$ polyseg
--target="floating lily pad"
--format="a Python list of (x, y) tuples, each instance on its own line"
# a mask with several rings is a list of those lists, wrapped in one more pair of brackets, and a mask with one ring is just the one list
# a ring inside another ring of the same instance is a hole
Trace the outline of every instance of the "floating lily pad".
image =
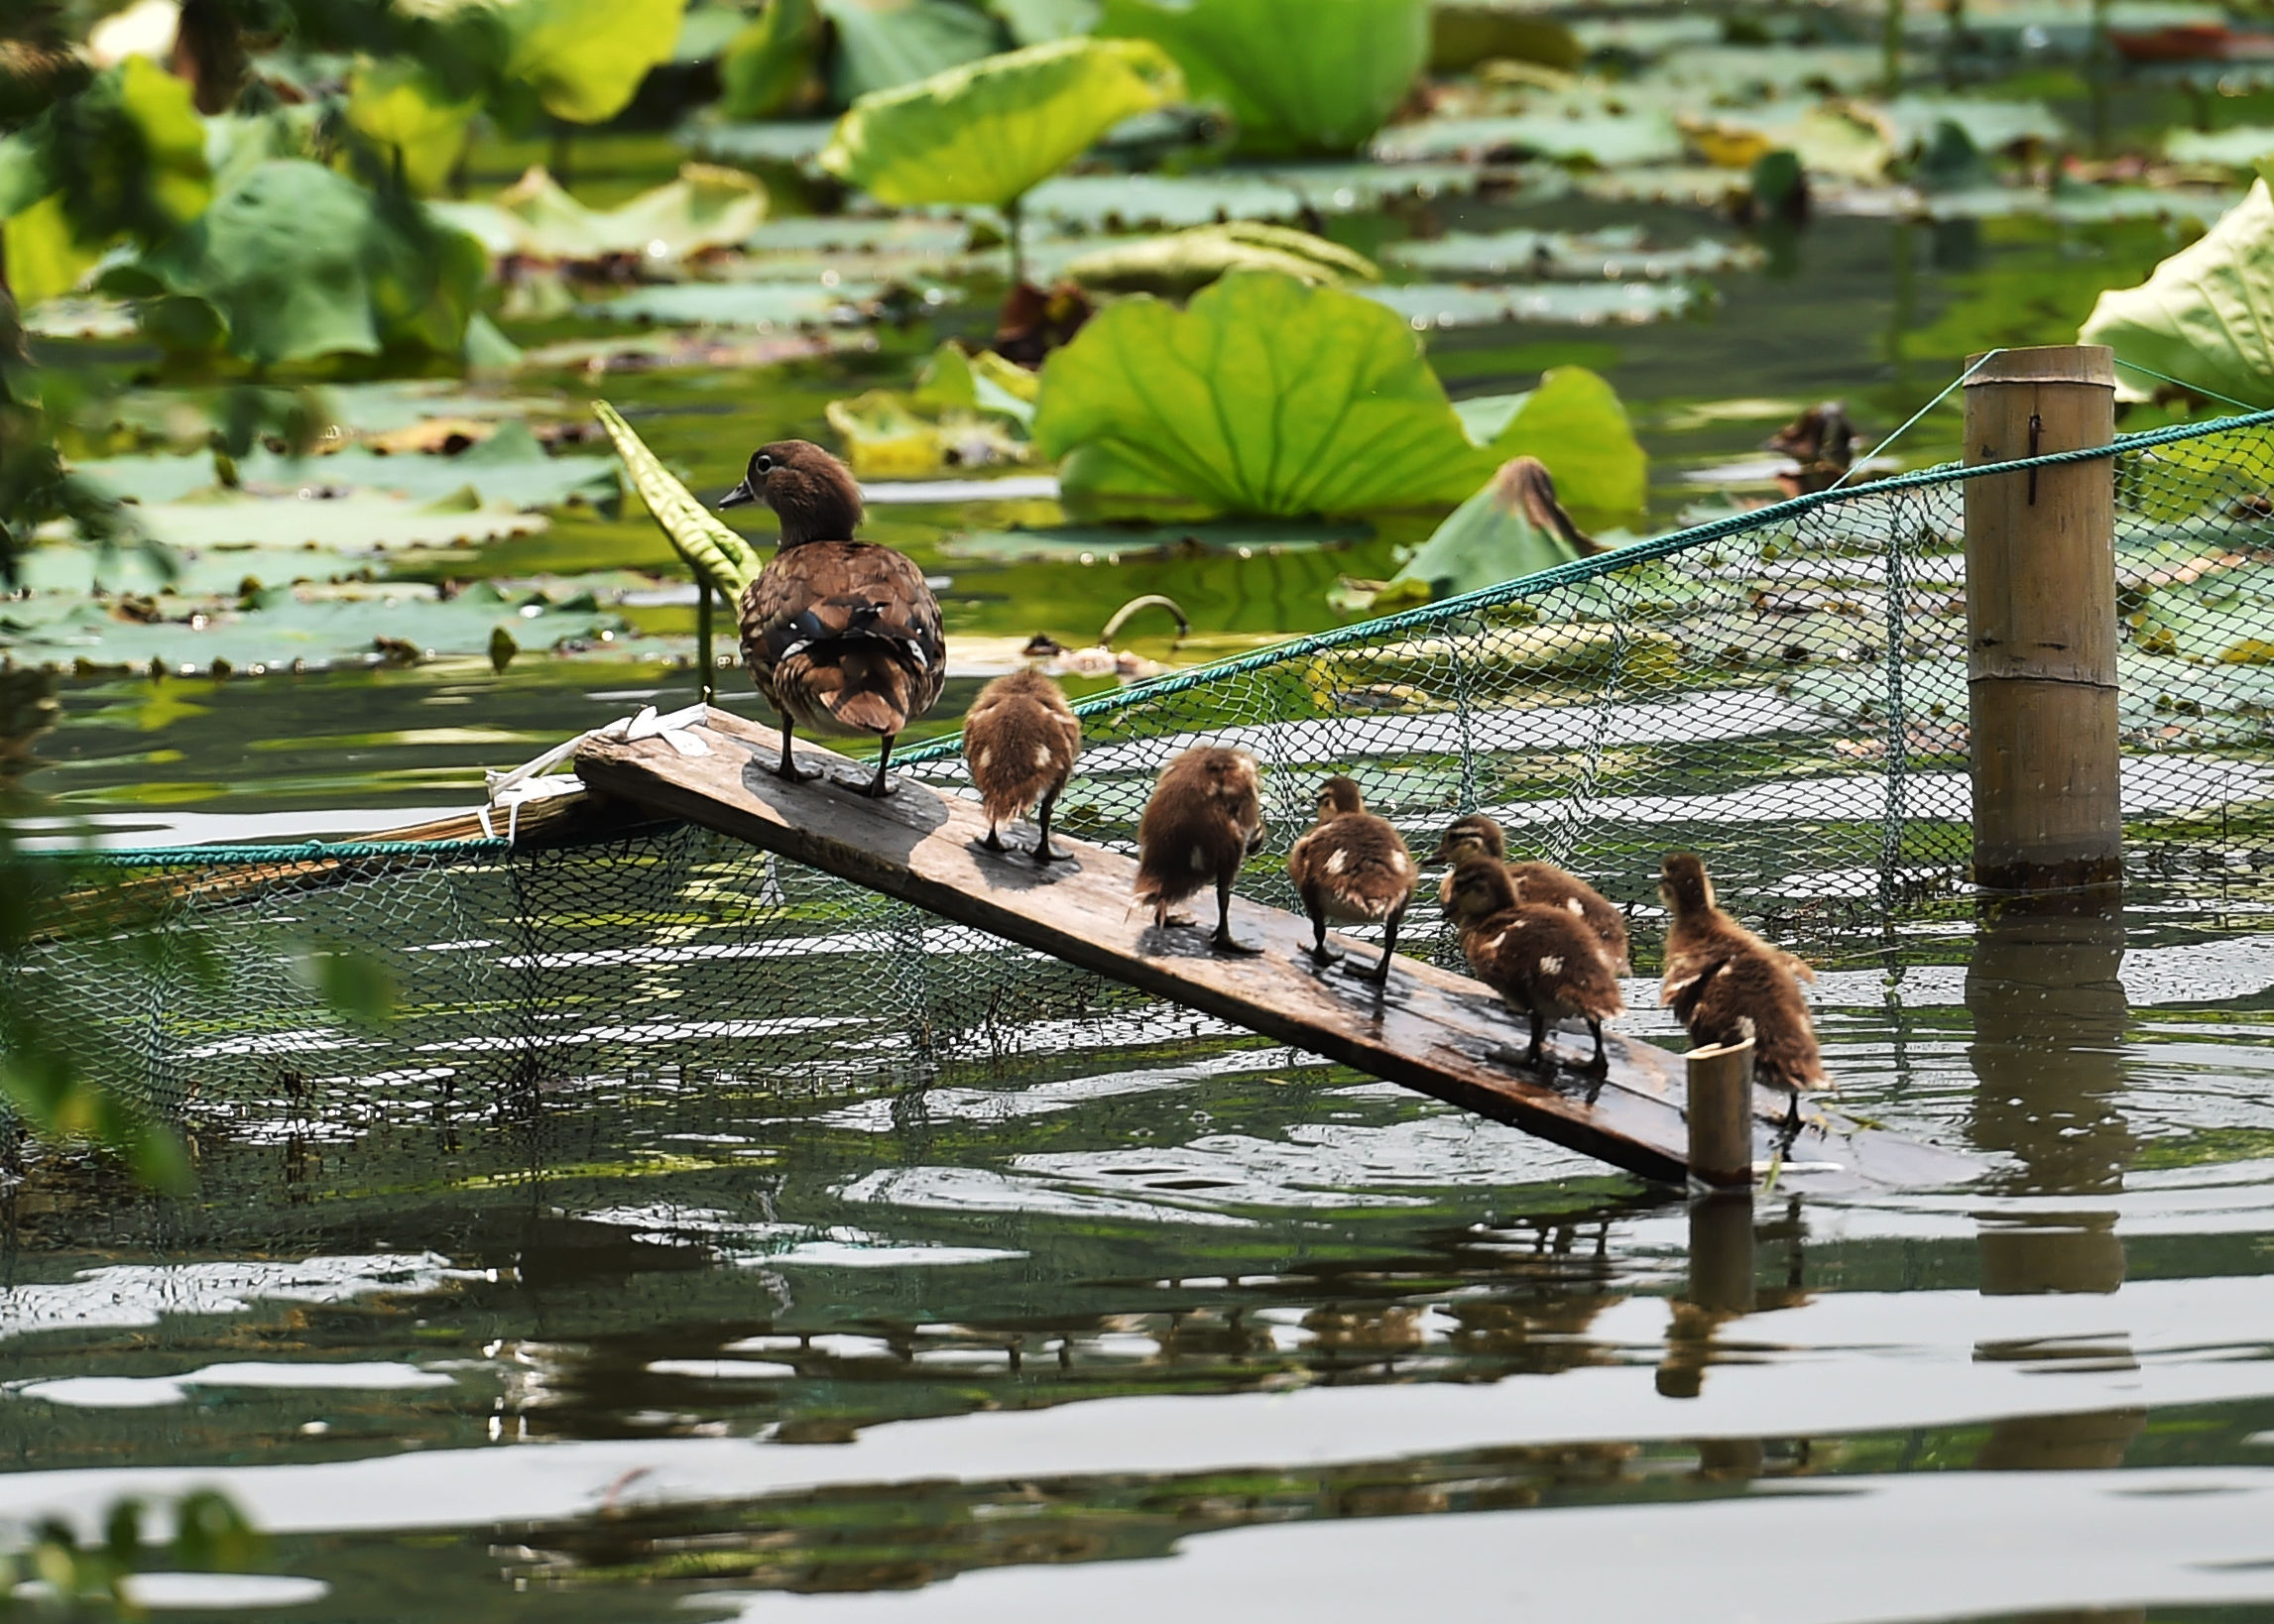
[(1359, 293), (1397, 312), (1417, 330), (1520, 322), (1586, 325), (1647, 323), (1686, 313), (1700, 298), (1696, 290), (1684, 284), (1646, 283), (1599, 284), (1563, 283), (1528, 286), (1479, 286), (1416, 284), (1361, 289)]
[(2040, 102), (1988, 100), (1955, 96), (1906, 95), (1868, 107), (1867, 114), (1884, 127), (1898, 153), (1916, 152), (1927, 145), (1940, 125), (1955, 125), (1980, 152), (1993, 153), (2032, 143), (2056, 145), (2072, 139), (2068, 125), (2049, 108)]
[[(430, 502), (471, 489), (479, 501), (526, 510), (612, 499), (618, 494), (616, 460), (603, 455), (549, 457), (524, 422), (508, 421), (489, 437), (452, 457), (413, 453), (385, 454), (355, 446), (326, 455), (293, 459), (260, 448), (236, 463), (239, 479), (248, 488), (296, 493), (301, 489), (382, 491)], [(146, 503), (170, 503), (214, 484), (214, 468), (209, 456), (118, 458), (76, 465), (76, 469), (119, 497)]]
[(123, 301), (93, 297), (62, 297), (45, 300), (22, 313), (23, 330), (34, 336), (59, 339), (106, 340), (133, 336), (140, 328), (131, 305)]
[(1042, 182), (1028, 194), (1024, 207), (1028, 216), (1079, 229), (1130, 229), (1158, 226), (1183, 227), (1230, 219), (1291, 220), (1301, 214), (1305, 199), (1296, 189), (1266, 173), (1226, 170), (1176, 176), (1145, 174), (1061, 176)]
[(331, 497), (264, 497), (215, 492), (172, 502), (144, 504), (133, 510), (136, 522), (154, 541), (184, 550), (241, 545), (298, 546), (309, 543), (342, 552), (472, 543), (542, 530), (545, 519), (506, 508), (451, 504), (420, 504), (370, 492)]
[(730, 282), (661, 285), (640, 289), (611, 300), (582, 307), (585, 314), (617, 320), (654, 322), (660, 324), (748, 327), (760, 330), (857, 324), (870, 318), (874, 300), (886, 291), (884, 285), (859, 283), (828, 286), (821, 283)]
[(816, 160), (834, 132), (833, 120), (779, 121), (740, 123), (693, 120), (679, 130), (679, 139), (700, 158), (728, 164), (747, 165), (766, 163), (807, 165)]
[(1481, 160), (1496, 156), (1544, 158), (1567, 163), (1579, 160), (1600, 167), (1648, 165), (1673, 162), (1683, 156), (1684, 142), (1672, 116), (1655, 108), (1618, 114), (1576, 107), (1499, 116), (1427, 120), (1386, 130), (1376, 138), (1370, 152), (1380, 162), (1396, 164), (1424, 160)]
[(1372, 536), (1372, 525), (1347, 521), (1342, 522), (1224, 523), (1137, 526), (1075, 525), (979, 531), (949, 535), (941, 543), (942, 552), (952, 556), (1025, 562), (1058, 561), (1086, 563), (1135, 558), (1160, 558), (1200, 552), (1229, 554), (1240, 557), (1350, 544)]
[(2217, 166), (2235, 170), (2248, 170), (2259, 160), (2274, 154), (2274, 126), (2237, 126), (2214, 132), (2175, 130), (2165, 136), (2164, 149), (2166, 158), (2175, 163)]
[(1057, 267), (1054, 274), (1088, 289), (1116, 291), (1145, 291), (1182, 297), (1233, 270), (1278, 271), (1312, 283), (1379, 282), (1380, 272), (1369, 259), (1308, 232), (1252, 222), (1229, 222), (1092, 250)]
[(749, 238), (765, 218), (769, 198), (762, 184), (740, 171), (688, 164), (675, 180), (645, 192), (615, 210), (590, 210), (561, 188), (543, 168), (536, 166), (489, 203), (432, 203), (434, 212), (478, 238), (492, 253), (549, 262), (589, 262), (611, 257), (638, 257), (649, 262), (672, 262), (711, 249), (739, 244)]
[(947, 256), (962, 252), (969, 243), (970, 229), (958, 221), (904, 214), (808, 216), (770, 220), (753, 231), (743, 245), (753, 254), (828, 252), (906, 253)]
[(1757, 265), (1761, 254), (1750, 245), (1703, 238), (1679, 248), (1650, 247), (1644, 228), (1636, 226), (1573, 233), (1516, 228), (1493, 233), (1455, 232), (1439, 239), (1395, 244), (1382, 256), (1394, 263), (1436, 273), (1615, 280), (1664, 280)]
[(347, 553), (323, 547), (239, 546), (172, 552), (163, 565), (144, 548), (117, 548), (108, 553), (76, 544), (34, 546), (19, 559), (21, 585), (35, 598), (86, 596), (96, 591), (153, 595), (169, 592), (184, 599), (234, 597), (248, 581), (264, 588), (303, 583), (325, 584), (371, 577), (382, 565), (370, 552)]

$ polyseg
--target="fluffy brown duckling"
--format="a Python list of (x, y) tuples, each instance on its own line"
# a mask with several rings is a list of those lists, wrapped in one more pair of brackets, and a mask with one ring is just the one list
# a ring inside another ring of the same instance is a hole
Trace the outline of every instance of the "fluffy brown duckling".
[(1754, 1076), (1759, 1081), (1794, 1091), (1792, 1117), (1798, 1122), (1800, 1091), (1830, 1087), (1799, 981), (1815, 979), (1805, 961), (1767, 945), (1717, 906), (1713, 884), (1699, 857), (1678, 851), (1663, 859), (1660, 892), (1671, 918), (1666, 939), (1661, 1003), (1670, 1006), (1699, 1046), (1754, 1041)]
[(1470, 859), (1455, 868), (1444, 890), (1448, 917), (1459, 930), (1464, 952), (1476, 976), (1496, 991), (1509, 1008), (1530, 1018), (1530, 1044), (1520, 1064), (1535, 1068), (1540, 1062), (1547, 1023), (1575, 1015), (1585, 1019), (1596, 1045), (1589, 1069), (1600, 1073), (1608, 1069), (1602, 1025), (1624, 1008), (1618, 982), (1596, 934), (1579, 918), (1563, 908), (1531, 901), (1503, 865), (1487, 859)]
[(1194, 895), (1214, 881), (1220, 916), (1211, 942), (1221, 952), (1253, 955), (1262, 951), (1235, 941), (1229, 926), (1229, 904), (1235, 880), (1245, 858), (1259, 847), (1263, 825), (1258, 768), (1252, 755), (1233, 750), (1203, 746), (1183, 753), (1162, 771), (1140, 820), (1138, 870), (1134, 888), (1137, 899), (1153, 905), (1155, 928), (1167, 925), (1172, 905)]
[(742, 595), (739, 610), (743, 651), (758, 689), (782, 718), (779, 775), (795, 783), (820, 775), (796, 768), (792, 753), (793, 726), (874, 734), (883, 741), (875, 778), (857, 789), (877, 798), (890, 793), (889, 764), (895, 737), (938, 700), (946, 673), (941, 611), (918, 566), (894, 548), (850, 539), (864, 515), (858, 487), (844, 464), (817, 444), (791, 439), (762, 446), (749, 460), (745, 478), (718, 503), (722, 509), (764, 501), (780, 519), (779, 549)]
[[(1583, 920), (1599, 938), (1616, 975), (1630, 975), (1628, 935), (1623, 912), (1581, 878), (1541, 861), (1505, 865), (1527, 903), (1562, 908)], [(1480, 813), (1459, 818), (1446, 830), (1431, 861), (1456, 866), (1474, 859), (1506, 864), (1505, 838), (1501, 827), (1491, 816)], [(1440, 885), (1441, 901), (1450, 898), (1451, 874)]]
[(1050, 824), (1054, 803), (1070, 776), (1079, 749), (1080, 725), (1057, 683), (1037, 672), (1022, 669), (991, 681), (980, 691), (965, 718), (964, 753), (974, 785), (979, 789), (990, 826), (984, 845), (992, 852), (1007, 851), (996, 826), (1021, 816), (1039, 800), (1038, 836), (1031, 856), (1043, 864), (1065, 857), (1050, 846)]
[(1315, 927), (1311, 956), (1322, 966), (1341, 956), (1326, 947), (1327, 921), (1384, 924), (1385, 932), (1381, 955), (1370, 978), (1376, 987), (1385, 986), (1401, 920), (1413, 891), (1417, 870), (1401, 836), (1386, 820), (1367, 812), (1359, 784), (1340, 775), (1328, 778), (1318, 791), (1316, 825), (1297, 840), (1288, 857), (1287, 871)]

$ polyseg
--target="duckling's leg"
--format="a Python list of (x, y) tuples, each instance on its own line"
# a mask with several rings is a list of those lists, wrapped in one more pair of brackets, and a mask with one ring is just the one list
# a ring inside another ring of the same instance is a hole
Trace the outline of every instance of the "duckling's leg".
[(1545, 1035), (1545, 1022), (1543, 1013), (1535, 1006), (1530, 1013), (1530, 1043), (1519, 1064), (1527, 1068), (1537, 1068), (1541, 1062)]
[(795, 763), (793, 754), (793, 723), (785, 712), (781, 719), (781, 743), (779, 763), (776, 774), (790, 783), (803, 783), (823, 776), (822, 772), (800, 770)]
[(1055, 801), (1064, 784), (1054, 784), (1044, 793), (1037, 810), (1038, 837), (1032, 855), (1035, 861), (1042, 864), (1070, 860), (1072, 854), (1056, 851), (1050, 844), (1050, 826)]
[(875, 776), (865, 784), (855, 781), (846, 781), (844, 786), (871, 798), (883, 799), (896, 792), (889, 781), (889, 763), (896, 735), (885, 735), (883, 740)]
[(1600, 1019), (1589, 1018), (1587, 1024), (1595, 1043), (1594, 1054), (1585, 1070), (1600, 1075), (1609, 1073), (1608, 1059), (1602, 1023)]
[(1389, 915), (1385, 923), (1385, 932), (1379, 960), (1370, 978), (1374, 986), (1378, 988), (1386, 986), (1404, 909), (1401, 907)]
[(982, 843), (985, 849), (993, 853), (1005, 853), (1008, 849), (1000, 837), (995, 823), (991, 820), (988, 832)]
[(1233, 887), (1233, 874), (1220, 874), (1217, 884), (1219, 907), (1219, 922), (1211, 942), (1217, 951), (1242, 956), (1260, 956), (1264, 950), (1243, 944), (1234, 938), (1229, 922), (1229, 908)]
[(1326, 944), (1327, 925), (1322, 898), (1314, 888), (1302, 891), (1302, 899), (1314, 928), (1314, 943), (1308, 951), (1316, 964), (1324, 966), (1343, 957), (1339, 951), (1328, 948)]

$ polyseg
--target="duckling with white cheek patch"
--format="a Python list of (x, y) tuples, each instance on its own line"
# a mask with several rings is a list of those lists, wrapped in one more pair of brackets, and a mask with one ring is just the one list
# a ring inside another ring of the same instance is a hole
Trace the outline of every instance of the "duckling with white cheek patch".
[(1704, 1046), (1753, 1041), (1755, 1080), (1793, 1091), (1790, 1124), (1799, 1124), (1799, 1092), (1830, 1087), (1800, 983), (1816, 979), (1808, 964), (1761, 941), (1718, 907), (1712, 882), (1701, 860), (1691, 853), (1672, 853), (1663, 860), (1660, 895), (1670, 912), (1660, 1003), (1670, 1006), (1697, 1044)]
[(1410, 900), (1418, 871), (1400, 834), (1386, 820), (1367, 812), (1360, 787), (1350, 778), (1335, 775), (1324, 782), (1317, 796), (1317, 824), (1297, 841), (1288, 856), (1288, 877), (1300, 895), (1315, 929), (1311, 955), (1321, 966), (1340, 956), (1326, 946), (1327, 920), (1385, 925), (1381, 955), (1370, 978), (1376, 987), (1385, 985), (1402, 917)]
[(1253, 956), (1262, 951), (1236, 941), (1229, 927), (1229, 902), (1243, 860), (1260, 846), (1263, 826), (1258, 768), (1254, 758), (1243, 752), (1204, 746), (1183, 753), (1162, 771), (1140, 821), (1138, 870), (1133, 890), (1138, 901), (1152, 904), (1156, 929), (1169, 924), (1171, 906), (1215, 883), (1220, 917), (1211, 942), (1219, 952)]
[(1007, 852), (996, 826), (1022, 815), (1039, 800), (1038, 836), (1031, 856), (1041, 864), (1065, 857), (1050, 846), (1050, 823), (1055, 801), (1069, 778), (1079, 751), (1080, 724), (1056, 683), (1035, 671), (1022, 670), (990, 681), (975, 700), (965, 719), (964, 754), (991, 825), (984, 844), (992, 852)]
[[(1583, 919), (1598, 936), (1616, 974), (1630, 975), (1628, 936), (1623, 912), (1583, 879), (1542, 861), (1505, 864), (1527, 903), (1559, 907)], [(1496, 820), (1482, 813), (1462, 817), (1446, 830), (1432, 861), (1456, 866), (1474, 858), (1505, 863), (1506, 849), (1502, 830)], [(1440, 886), (1441, 901), (1450, 893), (1450, 872)]]
[(1595, 933), (1567, 910), (1527, 902), (1501, 864), (1486, 860), (1471, 860), (1454, 870), (1445, 892), (1448, 918), (1457, 926), (1465, 954), (1476, 977), (1494, 988), (1511, 1010), (1529, 1016), (1531, 1042), (1520, 1063), (1528, 1068), (1539, 1066), (1547, 1023), (1576, 1015), (1585, 1020), (1596, 1042), (1588, 1069), (1599, 1074), (1608, 1071), (1602, 1024), (1624, 1009), (1618, 983)]

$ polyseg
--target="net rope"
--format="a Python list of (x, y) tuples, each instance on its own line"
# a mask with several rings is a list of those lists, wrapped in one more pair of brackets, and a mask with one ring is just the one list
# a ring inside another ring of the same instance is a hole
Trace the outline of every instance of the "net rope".
[[(1963, 898), (1970, 851), (1962, 497), (1964, 481), (2111, 457), (2117, 495), (2123, 807), (2135, 872), (2224, 872), (2274, 864), (2274, 411), (2259, 411), (1987, 467), (1944, 466), (1735, 513), (1525, 578), (1136, 685), (1082, 702), (1085, 753), (1058, 809), (1067, 835), (1126, 848), (1158, 767), (1191, 744), (1230, 744), (1255, 753), (1265, 771), (1269, 839), (1241, 885), (1257, 901), (1293, 906), (1283, 865), (1322, 775), (1348, 772), (1424, 858), (1452, 817), (1483, 808), (1508, 827), (1512, 852), (1573, 867), (1637, 915), (1637, 970), (1654, 962), (1654, 876), (1668, 848), (1706, 853), (1727, 906), (1802, 952), (1837, 951)], [(691, 1132), (711, 1102), (798, 1092), (855, 1095), (1003, 1073), (1073, 1075), (1229, 1033), (1217, 1023), (690, 826), (662, 825), (567, 848), (371, 841), (92, 853), (54, 860), (55, 926), (4, 972), (72, 1030), (87, 1064), (171, 1114), (234, 1135), (366, 1137), (472, 1113), (533, 1113), (555, 1103), (674, 1096)], [(400, 1020), (382, 1036), (356, 1031), (317, 1008), (296, 967), (303, 955), (349, 944), (379, 955), (399, 988)], [(945, 738), (900, 757), (910, 775), (951, 793), (965, 789), (957, 741)], [(1425, 887), (1400, 947), (1444, 964), (1454, 955)], [(155, 931), (162, 951), (126, 951), (139, 930)]]

